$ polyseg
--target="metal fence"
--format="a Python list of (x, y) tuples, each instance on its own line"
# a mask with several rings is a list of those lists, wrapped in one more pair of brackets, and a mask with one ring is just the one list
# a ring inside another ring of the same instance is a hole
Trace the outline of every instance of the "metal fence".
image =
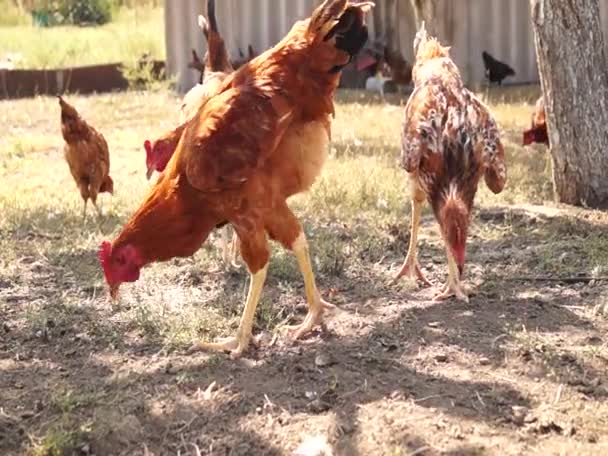
[[(515, 68), (517, 75), (507, 82), (525, 83), (538, 81), (537, 65), (531, 21), (529, 0), (439, 0), (437, 26), (439, 37), (443, 43), (452, 46), (452, 54), (468, 84), (482, 82), (485, 73), (480, 53), (484, 50)], [(307, 17), (320, 0), (218, 0), (217, 5), (217, 15), (220, 28), (232, 57), (237, 57), (239, 48), (246, 53), (247, 46), (251, 44), (258, 53), (273, 45), (287, 32), (296, 20)], [(205, 46), (203, 35), (196, 24), (197, 15), (205, 12), (206, 0), (171, 0), (166, 2), (165, 12), (166, 22), (167, 65), (170, 74), (178, 75), (178, 88), (185, 91), (194, 84), (198, 75), (187, 67), (191, 48), (202, 51)], [(385, 29), (392, 27), (396, 43), (407, 60), (412, 60), (412, 43), (415, 33), (415, 20), (410, 0), (376, 0), (376, 20), (370, 19), (370, 29), (372, 37), (380, 34), (380, 30), (374, 30), (374, 22)], [(608, 0), (600, 0), (604, 31), (608, 22)], [(385, 11), (388, 5), (394, 5), (394, 11)], [(393, 24), (385, 24), (392, 17)]]

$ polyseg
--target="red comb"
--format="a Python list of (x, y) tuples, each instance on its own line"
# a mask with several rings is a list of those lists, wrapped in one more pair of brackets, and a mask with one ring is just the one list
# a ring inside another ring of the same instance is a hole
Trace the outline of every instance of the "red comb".
[(148, 154), (152, 152), (152, 145), (150, 141), (149, 140), (145, 140), (144, 145), (144, 147), (146, 151)]

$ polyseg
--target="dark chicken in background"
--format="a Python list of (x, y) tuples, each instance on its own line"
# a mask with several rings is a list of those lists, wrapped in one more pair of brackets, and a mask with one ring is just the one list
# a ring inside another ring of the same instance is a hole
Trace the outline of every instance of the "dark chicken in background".
[(388, 47), (385, 47), (384, 52), (384, 59), (390, 70), (390, 77), (398, 87), (403, 87), (412, 83), (412, 66), (402, 55), (399, 51), (392, 50)]
[(535, 107), (535, 111), (532, 116), (531, 127), (523, 133), (523, 145), (525, 146), (534, 143), (544, 144), (549, 147), (549, 142), (546, 121), (545, 105), (543, 95), (537, 101)]
[(251, 337), (254, 316), (266, 276), (270, 254), (267, 237), (275, 240), (294, 253), (303, 276), (309, 312), (302, 324), (289, 328), (297, 338), (308, 333), (321, 322), (324, 311), (331, 305), (323, 301), (316, 286), (306, 237), (299, 222), (286, 203), (289, 197), (308, 190), (320, 173), (327, 156), (334, 108), (333, 97), (338, 86), (341, 71), (365, 44), (368, 35), (363, 16), (374, 5), (370, 2), (352, 3), (343, 0), (327, 0), (313, 12), (312, 18), (297, 22), (281, 42), (227, 77), (217, 95), (209, 100), (187, 125), (176, 150), (160, 178), (153, 186), (142, 204), (113, 242), (102, 242), (99, 257), (112, 296), (116, 299), (120, 283), (138, 281), (141, 268), (149, 263), (190, 256), (196, 252), (214, 229), (228, 223), (234, 227), (239, 237), (241, 254), (251, 274), (250, 288), (236, 336), (220, 343), (196, 343), (193, 349), (229, 350), (235, 358), (246, 349)]
[(485, 76), (487, 80), (491, 83), (497, 83), (498, 85), (502, 85), (502, 81), (506, 78), (510, 76), (515, 76), (515, 72), (509, 65), (498, 60), (485, 51), (483, 51), (482, 54), (483, 63), (485, 68)]
[(449, 56), (449, 48), (441, 46), (435, 38), (428, 37), (423, 24), (414, 41), (414, 53), (416, 57), (413, 73), (415, 88), (406, 106), (402, 133), (401, 164), (408, 173), (412, 191), (412, 209), (411, 232), (407, 256), (396, 277), (409, 276), (430, 284), (423, 274), (417, 260), (417, 236), (422, 206), (425, 199), (429, 202), (438, 221), (445, 246), (448, 264), (448, 281), (444, 288), (435, 297), (436, 301), (454, 295), (461, 300), (469, 301), (461, 283), (464, 267), (467, 235), (475, 196), (481, 176), (493, 193), (501, 193), (506, 181), (506, 163), (497, 125), (489, 109), (471, 92), (464, 87), (459, 71)]
[(113, 194), (113, 181), (109, 174), (110, 162), (108, 145), (103, 135), (85, 121), (74, 108), (60, 96), (58, 96), (59, 103), (61, 110), (61, 131), (65, 142), (64, 151), (64, 156), (84, 202), (83, 213), (83, 220), (86, 216), (87, 203), (89, 198), (100, 217), (102, 213), (97, 205), (97, 195), (104, 192)]

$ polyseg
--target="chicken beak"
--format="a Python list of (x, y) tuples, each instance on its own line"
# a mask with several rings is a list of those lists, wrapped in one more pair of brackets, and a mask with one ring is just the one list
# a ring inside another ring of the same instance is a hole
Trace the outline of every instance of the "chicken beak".
[(154, 171), (152, 168), (148, 168), (146, 174), (147, 181), (148, 179), (149, 181)]

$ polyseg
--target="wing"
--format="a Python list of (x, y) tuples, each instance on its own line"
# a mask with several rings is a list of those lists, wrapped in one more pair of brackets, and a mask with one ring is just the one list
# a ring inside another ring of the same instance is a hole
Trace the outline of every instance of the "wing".
[(212, 97), (219, 93), (223, 83), (227, 76), (227, 73), (214, 72), (216, 73), (207, 73), (202, 84), (197, 84), (187, 92), (183, 99), (180, 109), (180, 124), (187, 122), (193, 118), (204, 104)]
[(500, 139), (499, 131), (496, 122), (490, 114), (482, 128), (483, 153), (482, 157), (486, 168), (484, 175), (484, 179), (487, 185), (493, 193), (500, 193), (505, 186), (507, 175), (504, 147)]
[(401, 165), (406, 171), (411, 173), (417, 171), (424, 149), (436, 152), (440, 149), (440, 127), (444, 114), (447, 109), (447, 97), (439, 84), (428, 84), (423, 86), (416, 88), (410, 97), (406, 106), (401, 140)]
[(293, 111), (287, 99), (277, 90), (261, 87), (248, 87), (232, 88), (210, 99), (186, 130), (179, 146), (180, 157), (178, 161), (191, 185), (202, 192), (216, 192), (237, 188), (249, 179), (253, 172), (261, 166), (277, 147), (293, 117)]

